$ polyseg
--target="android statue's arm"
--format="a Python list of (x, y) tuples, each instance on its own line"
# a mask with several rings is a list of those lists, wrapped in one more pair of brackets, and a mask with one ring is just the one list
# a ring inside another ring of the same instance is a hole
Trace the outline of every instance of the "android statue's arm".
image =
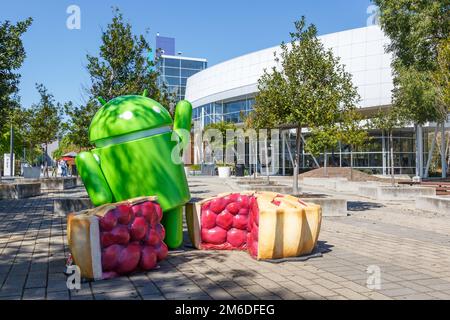
[(192, 116), (192, 107), (191, 103), (186, 100), (182, 100), (177, 103), (175, 110), (174, 121), (174, 125), (173, 129), (178, 135), (181, 138), (183, 146), (185, 146), (189, 143), (191, 126)]
[(84, 184), (88, 194), (93, 204), (97, 206), (104, 204), (113, 202), (113, 196), (109, 186), (97, 161), (94, 156), (91, 152), (82, 152), (76, 156), (76, 165), (81, 178)]

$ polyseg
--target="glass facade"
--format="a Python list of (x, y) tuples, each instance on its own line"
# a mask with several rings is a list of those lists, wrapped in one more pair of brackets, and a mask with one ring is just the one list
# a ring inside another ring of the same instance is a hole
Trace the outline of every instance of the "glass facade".
[(173, 56), (161, 55), (156, 64), (156, 69), (159, 73), (158, 80), (158, 86), (162, 87), (165, 84), (170, 93), (175, 93), (177, 100), (182, 100), (185, 96), (187, 78), (204, 69), (207, 67), (207, 61), (202, 59), (191, 59), (183, 57)]
[[(388, 136), (383, 136), (379, 130), (369, 132), (371, 138), (369, 143), (353, 151), (349, 145), (340, 144), (326, 154), (328, 165), (336, 167), (350, 167), (351, 152), (353, 154), (353, 168), (360, 169), (376, 174), (389, 174), (391, 164), (389, 153), (390, 148)], [(251, 112), (255, 101), (253, 96), (246, 96), (233, 101), (220, 101), (193, 108), (193, 119), (202, 129), (209, 124), (224, 121), (238, 124), (243, 122), (243, 117)], [(396, 174), (414, 174), (416, 162), (414, 128), (395, 131), (393, 139), (394, 151), (394, 169)], [(276, 168), (272, 167), (269, 171), (273, 174), (287, 175), (293, 173), (293, 159), (295, 152), (296, 131), (284, 130), (280, 135), (279, 145), (276, 156), (279, 160)], [(320, 154), (317, 158), (302, 150), (300, 160), (300, 167), (302, 171), (324, 165), (325, 154)], [(255, 170), (249, 164), (248, 142), (245, 156), (246, 166), (250, 171)], [(266, 169), (261, 164), (256, 170), (265, 173)], [(426, 138), (423, 145), (427, 151)], [(304, 134), (304, 139), (308, 139), (308, 134)], [(269, 147), (269, 157), (273, 153)]]
[(220, 122), (222, 121), (234, 123), (239, 123), (243, 122), (243, 118), (248, 115), (251, 111), (255, 101), (253, 97), (247, 97), (236, 101), (226, 102), (216, 102), (208, 104), (198, 107), (193, 110), (193, 120), (200, 123), (203, 127), (211, 123)]

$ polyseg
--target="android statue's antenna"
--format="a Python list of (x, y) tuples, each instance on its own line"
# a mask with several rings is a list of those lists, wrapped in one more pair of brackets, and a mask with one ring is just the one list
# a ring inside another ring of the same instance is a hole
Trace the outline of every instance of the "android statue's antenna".
[(97, 98), (98, 100), (103, 106), (107, 104), (107, 103), (104, 99), (104, 98), (100, 96)]
[(148, 93), (148, 90), (146, 89), (144, 89), (144, 91), (142, 95), (143, 97), (147, 97)]

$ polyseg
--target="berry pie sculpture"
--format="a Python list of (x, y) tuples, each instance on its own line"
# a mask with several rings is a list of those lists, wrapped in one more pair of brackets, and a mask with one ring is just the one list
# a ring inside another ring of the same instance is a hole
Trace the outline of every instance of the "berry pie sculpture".
[(270, 192), (246, 192), (223, 194), (194, 203), (188, 204), (186, 208), (186, 217), (190, 239), (195, 248), (207, 250), (247, 250), (252, 257), (259, 260), (296, 257), (312, 253), (317, 243), (322, 218), (321, 207), (317, 205), (306, 203), (296, 197)]

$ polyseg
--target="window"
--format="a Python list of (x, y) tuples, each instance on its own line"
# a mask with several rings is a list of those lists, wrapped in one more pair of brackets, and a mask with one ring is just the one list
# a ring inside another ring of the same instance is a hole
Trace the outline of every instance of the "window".
[(198, 70), (182, 69), (181, 70), (181, 75), (182, 77), (186, 77), (186, 78), (191, 76), (197, 73), (198, 72), (200, 71)]
[(164, 80), (168, 85), (173, 86), (179, 86), (180, 82), (178, 77), (172, 77), (166, 76), (165, 75)]
[(164, 75), (171, 76), (175, 76), (179, 77), (180, 73), (180, 69), (176, 68), (166, 67), (164, 69)]
[(180, 60), (178, 59), (164, 58), (164, 66), (167, 67), (172, 67), (179, 68), (180, 66)]
[(246, 109), (246, 101), (244, 100), (240, 101), (239, 101), (227, 103), (224, 106), (224, 113), (238, 112)]
[(204, 69), (204, 63), (201, 61), (183, 60), (181, 60), (181, 68), (196, 69), (200, 70)]

